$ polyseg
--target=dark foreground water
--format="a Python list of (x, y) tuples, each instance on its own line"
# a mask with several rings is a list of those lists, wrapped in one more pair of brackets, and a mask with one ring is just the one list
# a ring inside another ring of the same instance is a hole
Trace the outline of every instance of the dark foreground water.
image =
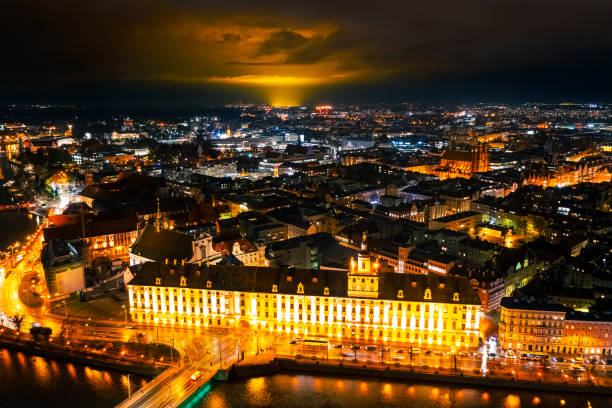
[(22, 210), (8, 211), (0, 211), (0, 251), (4, 251), (8, 246), (13, 244), (18, 241), (23, 241), (26, 236), (32, 233), (37, 229), (38, 222), (42, 222), (38, 216), (30, 215), (27, 210), (23, 209)]
[(201, 404), (202, 408), (266, 407), (350, 408), (383, 407), (438, 408), (454, 407), (461, 408), (483, 407), (498, 408), (540, 407), (597, 408), (612, 407), (612, 398), (586, 396), (567, 393), (563, 394), (534, 392), (518, 392), (500, 389), (484, 389), (399, 383), (369, 379), (352, 379), (328, 377), (277, 375), (270, 377), (260, 377), (232, 383), (219, 383), (214, 385)]
[[(67, 407), (102, 408), (113, 407), (127, 397), (127, 375), (117, 372), (105, 370), (100, 370), (76, 364), (27, 355), (22, 353), (0, 349), (0, 407), (7, 408), (18, 407), (22, 408), (39, 407), (44, 408)], [(132, 391), (144, 385), (145, 378), (131, 375)]]
[[(612, 398), (562, 393), (522, 392), (500, 389), (481, 389), (436, 385), (410, 384), (371, 379), (278, 375), (268, 377), (262, 377), (228, 383), (215, 383), (198, 407), (203, 408), (267, 407), (278, 408), (363, 408), (367, 407), (458, 408), (486, 407), (491, 408), (559, 407), (578, 408), (599, 408), (612, 407)], [(117, 372), (90, 368), (85, 366), (37, 357), (0, 349), (0, 407), (17, 407), (21, 408), (38, 407), (48, 408), (63, 407), (105, 408), (113, 407), (127, 397), (127, 375)], [(133, 391), (145, 384), (146, 379), (139, 376), (131, 376)]]

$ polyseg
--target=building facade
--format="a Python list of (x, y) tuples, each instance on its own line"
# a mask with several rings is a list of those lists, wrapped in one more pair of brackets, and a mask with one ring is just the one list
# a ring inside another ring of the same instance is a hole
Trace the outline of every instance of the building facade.
[(273, 333), (341, 339), (346, 338), (371, 342), (403, 342), (439, 348), (476, 348), (479, 342), (480, 301), (466, 279), (455, 277), (423, 276), (392, 273), (379, 273), (377, 264), (372, 262), (364, 249), (352, 264), (349, 272), (334, 270), (315, 270), (288, 268), (236, 267), (192, 264), (176, 265), (149, 263), (142, 265), (134, 271), (135, 277), (128, 285), (130, 313), (133, 321), (159, 325), (208, 326), (235, 327), (246, 325)]
[(509, 298), (503, 298), (501, 304), (501, 314), (499, 328), (499, 345), (505, 350), (511, 350), (519, 352), (530, 352), (578, 355), (591, 358), (609, 356), (612, 352), (612, 319), (610, 315), (602, 316), (596, 314), (576, 312), (557, 304), (538, 304), (522, 302)]

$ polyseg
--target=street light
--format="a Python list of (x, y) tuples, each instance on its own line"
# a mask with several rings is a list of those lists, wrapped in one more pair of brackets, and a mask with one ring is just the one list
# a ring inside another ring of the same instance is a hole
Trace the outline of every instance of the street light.
[(127, 308), (125, 304), (124, 305), (123, 303), (122, 308), (124, 311), (125, 324), (127, 327)]
[(62, 302), (64, 306), (65, 310), (65, 317), (67, 320), (68, 316), (67, 305), (65, 300), (62, 301)]

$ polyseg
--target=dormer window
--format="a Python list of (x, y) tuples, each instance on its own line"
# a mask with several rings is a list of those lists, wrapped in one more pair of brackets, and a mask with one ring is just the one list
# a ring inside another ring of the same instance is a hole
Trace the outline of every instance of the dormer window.
[(315, 275), (312, 279), (312, 283), (317, 283), (318, 281), (318, 279)]
[(431, 291), (428, 287), (425, 291), (424, 295), (424, 299), (427, 300), (431, 300), (432, 298)]
[(278, 288), (276, 284), (275, 283), (272, 287), (272, 292), (276, 293), (277, 291), (278, 293)]
[(445, 285), (442, 281), (439, 285), (440, 290), (441, 289), (444, 289)]
[(161, 285), (161, 278), (157, 277), (155, 280), (155, 284), (157, 285)]
[(403, 290), (398, 290), (397, 298), (399, 299), (403, 299), (404, 297), (404, 295)]
[(180, 280), (180, 286), (184, 286), (183, 287), (187, 285), (187, 282), (185, 277), (183, 275)]
[(329, 295), (329, 289), (330, 288), (326, 287), (324, 289), (324, 295)]
[(417, 285), (417, 282), (416, 281), (412, 281), (411, 284), (411, 285), (414, 289)]
[(287, 275), (286, 280), (288, 282), (292, 282), (292, 277), (291, 275)]
[(211, 288), (212, 286), (211, 282), (209, 279), (206, 283), (206, 288)]
[(297, 289), (297, 293), (299, 294), (303, 294), (304, 292), (304, 288), (302, 283), (299, 283)]
[(456, 291), (453, 295), (453, 301), (459, 301), (459, 293), (457, 292)]

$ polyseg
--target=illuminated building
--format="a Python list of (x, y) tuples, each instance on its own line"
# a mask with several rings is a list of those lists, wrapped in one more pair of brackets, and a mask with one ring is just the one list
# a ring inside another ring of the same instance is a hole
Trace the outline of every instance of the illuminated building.
[(442, 156), (439, 166), (433, 172), (442, 179), (458, 177), (470, 178), (475, 173), (490, 171), (488, 144), (484, 143), (479, 143), (469, 151), (445, 151)]
[(372, 342), (405, 342), (417, 345), (453, 348), (478, 346), (481, 303), (466, 278), (387, 273), (379, 273), (377, 262), (372, 262), (363, 243), (357, 260), (352, 261), (349, 273), (339, 270), (319, 270), (189, 264), (178, 265), (158, 263), (147, 263), (134, 270), (136, 276), (128, 285), (130, 311), (133, 321), (163, 325), (237, 327), (246, 325), (273, 333), (334, 338), (347, 338)]
[(571, 354), (595, 356), (609, 356), (612, 352), (612, 321), (609, 315), (603, 316), (591, 313), (585, 313), (572, 311), (558, 304), (540, 304), (533, 302), (529, 303), (510, 298), (503, 298), (501, 304), (501, 313), (498, 336), (500, 346), (505, 350), (512, 350), (520, 352), (530, 352)]
[(544, 170), (540, 172), (531, 172), (523, 181), (523, 185), (535, 185), (543, 187), (563, 187), (587, 182), (590, 183), (599, 183), (610, 182), (612, 179), (612, 175), (606, 166), (608, 162), (598, 157), (589, 156), (577, 162), (571, 162), (557, 167), (554, 171)]
[(561, 345), (563, 322), (565, 315), (565, 308), (559, 305), (529, 303), (510, 298), (503, 298), (501, 302), (501, 315), (499, 325), (498, 337), (500, 346), (505, 350), (514, 350), (518, 352), (558, 353)]

